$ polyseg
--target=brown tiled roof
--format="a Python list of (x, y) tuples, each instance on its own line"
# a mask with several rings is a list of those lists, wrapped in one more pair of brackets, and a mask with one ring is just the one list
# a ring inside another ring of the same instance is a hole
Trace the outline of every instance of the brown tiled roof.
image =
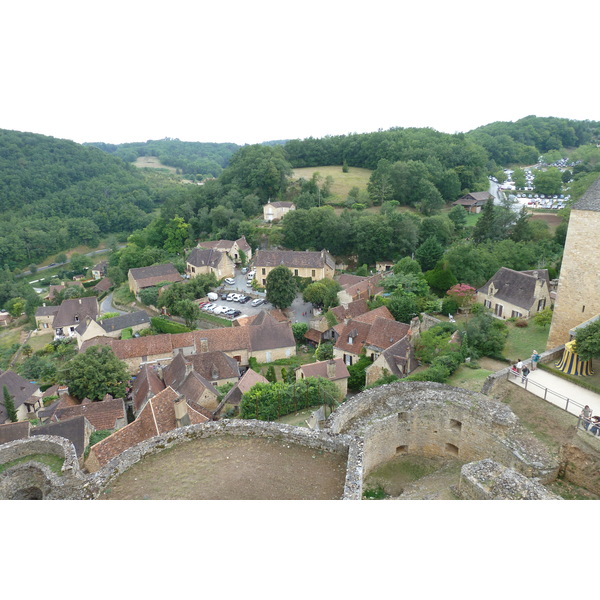
[(387, 319), (393, 321), (395, 320), (393, 316), (385, 304), (381, 306), (372, 310), (361, 314), (354, 319), (366, 323), (373, 323), (376, 319), (381, 318)]
[(409, 325), (382, 317), (378, 317), (372, 324), (366, 339), (366, 344), (383, 350), (389, 347), (405, 337), (406, 337), (410, 329)]
[(481, 192), (473, 192), (465, 195), (460, 198), (452, 203), (453, 205), (472, 206), (481, 206), (485, 204), (489, 198), (492, 198), (492, 195), (487, 191), (483, 191)]
[(171, 353), (173, 348), (171, 338), (171, 334), (161, 334), (157, 335), (142, 336), (125, 340), (117, 340), (113, 339), (111, 346), (114, 353), (117, 357), (122, 360), (135, 357), (152, 356), (162, 354)]
[(277, 201), (273, 202), (270, 202), (271, 206), (279, 208), (290, 208), (294, 206), (294, 202), (284, 201)]
[(203, 353), (188, 355), (185, 359), (191, 363), (194, 371), (202, 376), (209, 381), (236, 378), (240, 378), (239, 366), (237, 361), (220, 351), (211, 351)]
[(336, 278), (342, 289), (344, 289), (349, 286), (358, 283), (367, 279), (367, 277), (350, 274), (343, 273)]
[(139, 288), (150, 287), (162, 282), (178, 282), (183, 280), (176, 268), (170, 263), (166, 263), (148, 267), (134, 268), (129, 270), (133, 278), (137, 283)]
[(251, 251), (251, 247), (244, 236), (235, 241), (240, 249), (241, 250), (246, 253), (249, 251)]
[(366, 299), (363, 298), (350, 302), (346, 307), (342, 305), (329, 309), (336, 317), (338, 324), (348, 319), (354, 318), (369, 311), (369, 308)]
[(266, 323), (261, 326), (248, 326), (250, 338), (250, 351), (257, 351), (281, 348), (295, 347), (296, 343), (290, 323)]
[(239, 405), (243, 394), (247, 393), (253, 386), (259, 383), (270, 383), (267, 379), (252, 369), (248, 369), (237, 383), (227, 394), (215, 412), (218, 413), (221, 407), (226, 404)]
[(105, 277), (106, 278), (101, 279), (92, 289), (102, 293), (103, 292), (107, 291), (111, 288), (113, 284), (111, 280), (110, 279)]
[(96, 402), (84, 402), (77, 406), (73, 406), (56, 409), (52, 420), (61, 421), (77, 416), (82, 415), (86, 417), (96, 430), (111, 430), (118, 426), (118, 420), (126, 420), (125, 406), (123, 399), (109, 399)]
[(87, 297), (63, 300), (53, 320), (52, 327), (55, 328), (75, 325), (86, 321), (87, 317), (96, 320), (99, 315), (99, 308), (96, 296)]
[(342, 289), (354, 299), (367, 298), (383, 292), (383, 287), (379, 284), (384, 274), (376, 274), (356, 283), (345, 286)]
[(313, 328), (309, 329), (308, 329), (304, 336), (307, 340), (312, 341), (316, 343), (320, 343), (322, 336), (322, 332), (319, 331)]
[(332, 359), (335, 366), (334, 376), (330, 378), (328, 374), (328, 360), (307, 364), (300, 366), (299, 369), (304, 373), (305, 377), (320, 377), (329, 379), (333, 381), (350, 377), (349, 372), (342, 358)]
[(412, 346), (408, 337), (406, 336), (383, 351), (382, 355), (385, 359), (391, 373), (392, 374), (402, 378), (404, 375), (400, 367), (408, 364), (408, 369), (414, 360), (414, 354)]
[[(177, 422), (175, 415), (174, 402), (180, 396), (173, 388), (168, 387), (149, 400), (135, 421), (94, 445), (90, 451), (90, 465), (95, 461), (100, 468), (126, 450), (143, 441), (177, 428)], [(198, 424), (211, 420), (197, 410), (188, 408), (188, 413), (191, 424)]]
[(366, 341), (371, 325), (360, 321), (350, 320), (343, 328), (335, 345), (336, 348), (342, 351), (359, 355)]
[(280, 250), (259, 250), (256, 255), (254, 262), (256, 268), (265, 267), (275, 267), (283, 265), (289, 268), (307, 268), (318, 269), (323, 268), (326, 264), (335, 269), (335, 262), (331, 256), (327, 251), (323, 250), (319, 252)]
[(233, 247), (235, 242), (228, 240), (217, 240), (213, 241), (202, 241), (198, 242), (197, 248), (217, 250), (221, 252), (230, 252)]
[(137, 374), (132, 386), (131, 394), (134, 410), (136, 414), (140, 411), (146, 401), (150, 398), (154, 396), (165, 388), (165, 384), (158, 376), (154, 365), (145, 364), (141, 366), (140, 370)]

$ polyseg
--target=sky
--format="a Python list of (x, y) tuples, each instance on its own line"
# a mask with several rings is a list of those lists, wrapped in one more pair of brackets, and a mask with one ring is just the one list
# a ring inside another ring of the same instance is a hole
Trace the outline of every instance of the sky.
[(81, 142), (125, 143), (170, 137), (186, 141), (256, 143), (265, 141), (370, 132), (393, 127), (430, 127), (447, 133), (464, 132), (494, 121), (514, 121), (529, 115), (600, 120), (595, 21), (588, 1), (510, 0), (500, 3), (467, 0), (418, 2), (313, 0), (293, 3), (284, 0), (226, 1), (87, 0), (23, 0), (1, 4), (0, 128), (38, 133)]

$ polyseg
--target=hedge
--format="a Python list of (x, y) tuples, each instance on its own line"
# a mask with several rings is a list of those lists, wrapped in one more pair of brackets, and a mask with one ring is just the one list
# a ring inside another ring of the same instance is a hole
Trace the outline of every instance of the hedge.
[(166, 319), (162, 317), (151, 317), (151, 321), (152, 327), (159, 331), (161, 333), (183, 333), (192, 331), (191, 329), (181, 324)]

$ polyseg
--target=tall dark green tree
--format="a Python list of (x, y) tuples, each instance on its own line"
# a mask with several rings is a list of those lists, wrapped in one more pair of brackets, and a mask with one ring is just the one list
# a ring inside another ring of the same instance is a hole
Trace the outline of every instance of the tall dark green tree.
[(295, 298), (297, 289), (295, 280), (290, 269), (282, 265), (276, 267), (267, 275), (266, 282), (266, 299), (275, 307), (281, 309), (285, 309), (289, 307)]
[(5, 407), (7, 414), (8, 418), (13, 422), (17, 422), (18, 418), (13, 398), (12, 398), (6, 385), (3, 385), (3, 403)]
[(478, 243), (490, 240), (497, 239), (497, 228), (495, 212), (493, 199), (489, 198), (483, 208), (480, 216), (473, 230), (473, 240)]

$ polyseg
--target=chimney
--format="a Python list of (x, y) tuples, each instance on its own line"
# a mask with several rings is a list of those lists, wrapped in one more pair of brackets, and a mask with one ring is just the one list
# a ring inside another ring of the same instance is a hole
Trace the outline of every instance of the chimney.
[(181, 427), (186, 426), (191, 424), (188, 412), (186, 399), (183, 395), (179, 395), (174, 401), (174, 407), (176, 423), (176, 427)]
[(335, 376), (336, 371), (336, 367), (335, 360), (332, 359), (327, 361), (327, 378), (332, 380)]
[(200, 351), (201, 353), (208, 352), (208, 340), (205, 338), (201, 338), (200, 341)]
[(65, 395), (68, 395), (68, 392), (69, 390), (67, 386), (59, 386), (57, 392), (58, 392), (58, 396), (61, 397)]
[(219, 371), (218, 367), (214, 364), (213, 363), (211, 370), (211, 377), (214, 381), (215, 380), (219, 378)]
[(185, 376), (187, 377), (193, 370), (193, 366), (191, 362), (187, 362), (186, 360), (185, 365)]

